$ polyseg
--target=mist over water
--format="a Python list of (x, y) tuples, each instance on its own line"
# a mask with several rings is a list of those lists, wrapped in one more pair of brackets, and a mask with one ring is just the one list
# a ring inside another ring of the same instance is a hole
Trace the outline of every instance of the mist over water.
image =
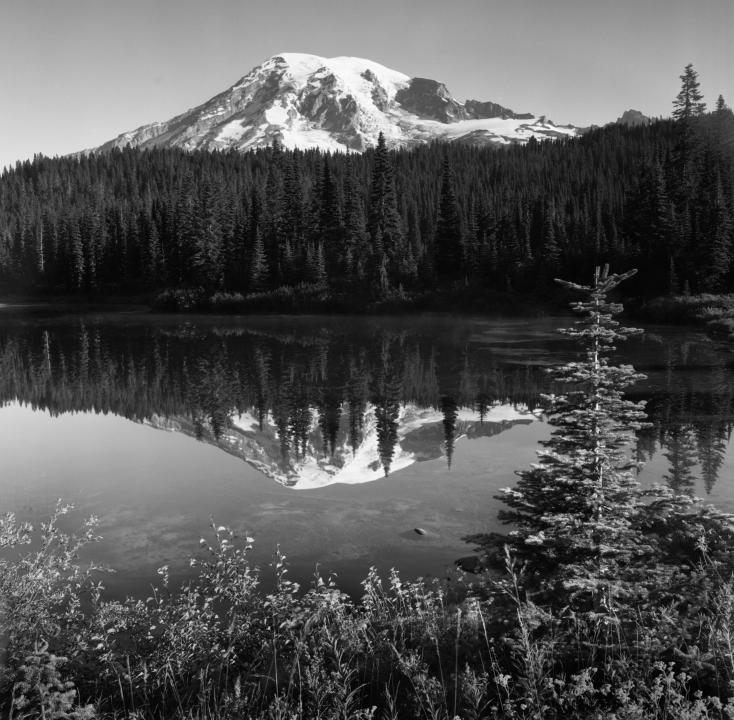
[[(528, 466), (549, 429), (542, 419), (542, 393), (551, 391), (545, 369), (578, 353), (573, 343), (556, 333), (570, 318), (513, 319), (297, 317), (207, 318), (134, 314), (48, 315), (5, 311), (0, 326), (0, 438), (0, 508), (37, 521), (48, 514), (58, 498), (75, 503), (78, 515), (99, 514), (104, 539), (95, 549), (96, 557), (120, 571), (108, 583), (126, 593), (147, 586), (163, 563), (183, 577), (211, 518), (255, 537), (254, 561), (266, 567), (278, 542), (292, 564), (293, 578), (307, 581), (319, 561), (322, 573), (337, 572), (342, 584), (355, 591), (369, 566), (397, 567), (407, 576), (440, 575), (471, 548), (462, 537), (498, 527), (496, 491), (514, 482), (514, 469)], [(640, 436), (641, 480), (667, 482), (681, 492), (696, 492), (726, 509), (733, 509), (731, 431), (734, 420), (734, 365), (730, 351), (702, 335), (675, 328), (653, 328), (621, 349), (619, 357), (649, 377), (633, 389), (634, 398), (647, 400), (651, 426)]]

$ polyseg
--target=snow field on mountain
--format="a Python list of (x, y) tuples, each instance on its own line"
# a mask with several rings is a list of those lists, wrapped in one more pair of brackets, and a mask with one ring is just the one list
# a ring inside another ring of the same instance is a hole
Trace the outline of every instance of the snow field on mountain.
[(244, 133), (246, 129), (242, 124), (241, 120), (234, 120), (221, 127), (216, 137), (216, 140), (223, 142), (235, 141), (240, 139)]
[(393, 100), (398, 90), (410, 84), (410, 77), (367, 59), (344, 56), (331, 58), (295, 53), (285, 53), (274, 56), (273, 61), (282, 58), (288, 66), (286, 76), (299, 86), (306, 86), (311, 78), (325, 68), (338, 79), (342, 88), (366, 103), (372, 104), (371, 95), (373, 84), (363, 76), (367, 70), (374, 75), (386, 92), (388, 99)]

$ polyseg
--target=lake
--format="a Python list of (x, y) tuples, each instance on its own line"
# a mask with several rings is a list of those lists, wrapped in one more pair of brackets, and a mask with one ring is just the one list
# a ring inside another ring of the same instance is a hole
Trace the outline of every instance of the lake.
[[(308, 583), (318, 563), (322, 574), (336, 573), (340, 586), (355, 594), (369, 567), (398, 568), (405, 578), (444, 576), (458, 558), (472, 553), (465, 536), (499, 528), (497, 491), (515, 482), (514, 470), (527, 467), (550, 429), (543, 421), (540, 394), (549, 390), (546, 367), (578, 356), (576, 345), (556, 332), (572, 318), (358, 317), (239, 317), (159, 316), (136, 312), (77, 314), (5, 307), (0, 310), (0, 509), (36, 522), (49, 516), (58, 498), (76, 505), (69, 522), (97, 514), (103, 539), (89, 555), (117, 570), (104, 580), (113, 595), (143, 592), (156, 580), (156, 568), (167, 563), (174, 578), (185, 578), (212, 521), (255, 538), (252, 560), (262, 568), (265, 584), (277, 544), (291, 563), (290, 577)], [(647, 400), (650, 427), (641, 434), (638, 452), (645, 461), (641, 481), (666, 483), (734, 511), (734, 354), (730, 348), (691, 328), (647, 327), (644, 335), (625, 344), (617, 357), (649, 376), (631, 390), (630, 397)]]

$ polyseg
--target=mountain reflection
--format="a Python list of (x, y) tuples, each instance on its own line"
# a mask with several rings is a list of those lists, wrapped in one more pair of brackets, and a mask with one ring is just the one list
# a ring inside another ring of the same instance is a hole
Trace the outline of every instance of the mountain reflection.
[[(544, 367), (574, 351), (550, 332), (524, 337), (521, 325), (498, 336), (484, 334), (471, 325), (374, 322), (292, 323), (282, 319), (260, 320), (252, 326), (189, 321), (112, 321), (102, 318), (80, 322), (24, 321), (6, 323), (0, 330), (0, 402), (18, 401), (57, 414), (68, 412), (113, 413), (158, 427), (186, 433), (237, 455), (281, 483), (308, 488), (332, 482), (361, 482), (382, 477), (411, 463), (444, 457), (450, 469), (458, 437), (492, 436), (517, 423), (534, 421), (542, 404), (541, 394), (550, 390)], [(648, 375), (648, 381), (634, 389), (636, 397), (647, 400), (651, 426), (641, 434), (638, 452), (643, 461), (661, 450), (669, 466), (662, 478), (678, 492), (692, 492), (695, 477), (700, 474), (709, 493), (715, 485), (729, 444), (734, 417), (733, 374), (726, 355), (708, 344), (650, 336), (630, 347), (627, 359)]]

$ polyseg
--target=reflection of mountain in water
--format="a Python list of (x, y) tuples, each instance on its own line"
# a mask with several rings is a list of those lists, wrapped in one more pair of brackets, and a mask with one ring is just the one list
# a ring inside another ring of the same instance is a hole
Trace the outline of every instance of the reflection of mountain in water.
[[(496, 434), (513, 422), (531, 419), (549, 385), (543, 368), (572, 354), (572, 346), (554, 332), (560, 322), (478, 322), (436, 318), (403, 322), (388, 319), (330, 320), (248, 319), (246, 328), (238, 322), (113, 317), (88, 320), (28, 320), (6, 316), (0, 331), (0, 402), (17, 400), (56, 414), (66, 412), (111, 413), (199, 437), (243, 458), (283, 484), (301, 487), (376, 479), (412, 463), (444, 456), (450, 466), (457, 438)], [(702, 476), (710, 492), (723, 465), (734, 419), (734, 377), (728, 356), (703, 339), (699, 342), (650, 335), (631, 347), (626, 358), (648, 375), (648, 381), (634, 388), (635, 399), (646, 399), (652, 426), (640, 436), (639, 453), (642, 460), (661, 450), (669, 463), (666, 481), (681, 492), (690, 490), (692, 476)]]
[[(406, 404), (399, 407), (395, 444), (390, 448), (391, 464), (385, 468), (379, 436), (376, 408), (369, 404), (360, 420), (362, 429), (359, 442), (353, 446), (346, 420), (340, 423), (333, 442), (325, 441), (320, 429), (321, 419), (314, 410), (304, 444), (294, 449), (287, 435), (283, 438), (275, 418), (269, 413), (261, 422), (249, 413), (233, 417), (230, 424), (215, 438), (209, 439), (225, 451), (241, 458), (274, 480), (297, 489), (308, 489), (335, 483), (361, 483), (371, 481), (415, 463), (449, 456), (445, 424), (446, 416), (431, 408), (421, 408), (413, 404)], [(464, 437), (470, 438), (491, 437), (518, 424), (527, 424), (535, 419), (533, 413), (508, 405), (493, 406), (483, 421), (473, 408), (459, 408), (451, 431), (453, 438)], [(196, 432), (194, 424), (185, 420), (155, 416), (148, 421), (154, 427), (192, 434)]]

